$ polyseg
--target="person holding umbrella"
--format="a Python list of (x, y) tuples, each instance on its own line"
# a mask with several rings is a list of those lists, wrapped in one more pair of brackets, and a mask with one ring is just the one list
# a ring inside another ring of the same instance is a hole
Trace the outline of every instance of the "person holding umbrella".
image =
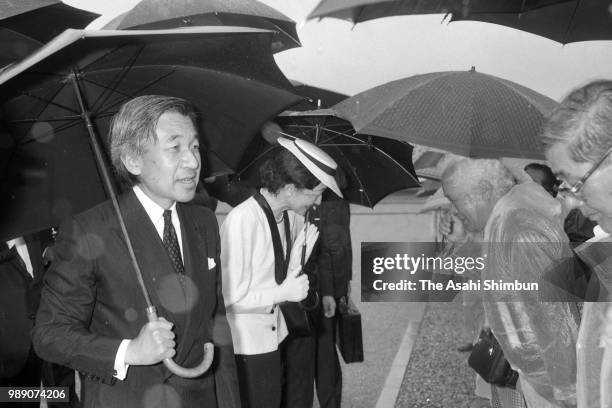
[(319, 234), (318, 229), (304, 220), (304, 216), (313, 205), (320, 204), (323, 192), (329, 187), (337, 196), (343, 196), (334, 178), (337, 163), (319, 147), (303, 140), (280, 137), (276, 140), (283, 148), (260, 167), (261, 190), (253, 196), (234, 208), (228, 215), (221, 228), (223, 289), (236, 357), (243, 408), (313, 407), (314, 337), (296, 337), (288, 331), (286, 318), (279, 308), (280, 303), (301, 301), (307, 297), (309, 285), (307, 276), (301, 273), (304, 262), (308, 259)]
[[(120, 222), (110, 202), (106, 202), (63, 222), (53, 250), (53, 263), (46, 275), (33, 336), (34, 348), (42, 358), (74, 368), (81, 373), (83, 406), (118, 407), (239, 407), (236, 373), (220, 282), (218, 228), (214, 214), (204, 207), (182, 204), (193, 199), (200, 173), (201, 163), (195, 110), (189, 102), (179, 98), (151, 95), (138, 97), (125, 103), (113, 119), (110, 131), (111, 158), (117, 174), (130, 188), (119, 199), (119, 207), (149, 294), (141, 297), (137, 277), (132, 269), (127, 242), (121, 234)], [(185, 378), (175, 375), (159, 362), (175, 356), (177, 363), (192, 367), (203, 359), (204, 341), (212, 340), (216, 345), (215, 368), (196, 378)], [(145, 302), (157, 305), (161, 317), (152, 320), (145, 315)]]

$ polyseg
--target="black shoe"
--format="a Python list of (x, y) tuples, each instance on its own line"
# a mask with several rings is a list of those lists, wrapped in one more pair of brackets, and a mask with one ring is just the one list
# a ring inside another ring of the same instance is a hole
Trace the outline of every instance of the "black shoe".
[(472, 343), (467, 343), (457, 348), (457, 351), (462, 352), (468, 352), (472, 351), (472, 350), (474, 346)]

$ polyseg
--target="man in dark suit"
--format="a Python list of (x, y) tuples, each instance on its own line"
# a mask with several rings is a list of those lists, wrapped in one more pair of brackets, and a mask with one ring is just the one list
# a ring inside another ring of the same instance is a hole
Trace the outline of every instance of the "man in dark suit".
[[(41, 244), (38, 235), (34, 234), (23, 237), (19, 237), (6, 242), (0, 243), (0, 386), (13, 387), (37, 387), (41, 384), (42, 362), (35, 354), (31, 342), (30, 333), (34, 325), (34, 320), (40, 297), (40, 290), (44, 271)], [(38, 406), (33, 403), (23, 403), (23, 406)]]
[(335, 343), (335, 316), (337, 303), (348, 299), (350, 281), (352, 277), (352, 256), (350, 226), (350, 207), (348, 202), (329, 193), (319, 207), (321, 221), (320, 246), (316, 261), (320, 281), (321, 305), (317, 337), (316, 367), (315, 378), (316, 388), (319, 405), (323, 408), (337, 408), (341, 407), (342, 385), (342, 374)]
[[(43, 361), (36, 354), (32, 346), (31, 333), (39, 301), (45, 267), (43, 259), (44, 249), (53, 242), (49, 229), (38, 233), (25, 235), (0, 243), (0, 387), (39, 387), (41, 382), (46, 386), (68, 386), (73, 399), (71, 404), (61, 403), (49, 404), (50, 407), (78, 406), (78, 401), (74, 393), (74, 374), (73, 370)], [(39, 402), (24, 402), (20, 403), (11, 403), (11, 406), (30, 407), (39, 407)]]
[[(152, 304), (157, 307), (159, 318), (148, 323), (145, 313), (146, 303), (133, 268), (117, 217), (110, 202), (106, 202), (67, 221), (62, 225), (53, 252), (54, 261), (46, 276), (34, 333), (34, 346), (41, 357), (75, 368), (81, 373), (84, 407), (236, 407), (240, 405), (231, 337), (227, 323), (221, 289), (218, 228), (214, 214), (204, 207), (182, 205), (194, 198), (201, 166), (195, 111), (189, 103), (181, 99), (157, 96), (142, 96), (126, 102), (114, 118), (110, 132), (111, 159), (118, 176), (132, 188), (119, 198), (119, 204)], [(212, 340), (215, 345), (215, 359), (211, 368), (202, 376), (190, 379), (173, 375), (160, 361), (172, 357), (182, 366), (194, 367), (203, 359), (203, 343)]]

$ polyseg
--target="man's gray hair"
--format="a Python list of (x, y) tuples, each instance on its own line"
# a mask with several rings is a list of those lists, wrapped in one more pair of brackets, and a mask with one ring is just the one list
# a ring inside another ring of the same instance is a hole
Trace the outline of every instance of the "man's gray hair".
[(138, 157), (144, 153), (148, 144), (157, 141), (156, 127), (159, 119), (165, 112), (176, 112), (190, 118), (197, 130), (197, 115), (194, 106), (184, 99), (173, 97), (153, 95), (147, 95), (135, 98), (123, 104), (117, 114), (113, 117), (110, 128), (109, 137), (111, 160), (114, 168), (120, 180), (130, 186), (137, 184), (137, 178), (126, 169), (122, 160), (122, 156), (127, 155)]
[(499, 160), (493, 159), (461, 159), (452, 162), (443, 170), (442, 179), (443, 185), (463, 192), (464, 195), (469, 196), (474, 200), (496, 202), (510, 190), (516, 183), (516, 179), (508, 169)]
[(569, 142), (568, 147), (570, 158), (578, 163), (597, 161), (612, 145), (612, 81), (606, 80), (597, 80), (572, 91), (551, 114), (544, 128), (543, 135), (543, 140), (546, 150), (559, 143)]

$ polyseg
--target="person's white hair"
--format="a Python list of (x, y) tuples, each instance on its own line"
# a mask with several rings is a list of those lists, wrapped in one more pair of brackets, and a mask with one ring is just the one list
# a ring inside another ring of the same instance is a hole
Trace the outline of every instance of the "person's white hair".
[(516, 180), (508, 168), (502, 164), (502, 162), (496, 159), (462, 159), (452, 162), (446, 167), (442, 174), (442, 179), (443, 188), (446, 193), (449, 188), (457, 191), (461, 191), (463, 195), (468, 196), (473, 200), (484, 200), (492, 202), (496, 202), (504, 195), (516, 184)]
[(612, 145), (612, 80), (597, 80), (589, 83), (572, 91), (551, 114), (543, 130), (543, 142), (546, 150), (559, 143), (568, 143), (570, 157), (576, 162), (596, 162)]

